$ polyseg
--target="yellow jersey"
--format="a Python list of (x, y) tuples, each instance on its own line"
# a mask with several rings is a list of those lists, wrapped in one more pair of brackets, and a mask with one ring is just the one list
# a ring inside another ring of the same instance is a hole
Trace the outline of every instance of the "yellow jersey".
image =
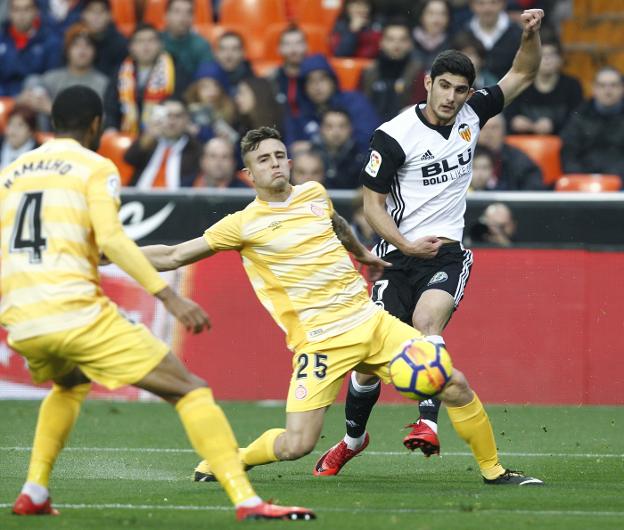
[[(11, 339), (17, 341), (32, 337), (87, 325), (96, 319), (106, 301), (101, 289), (98, 269), (100, 246), (113, 247), (111, 241), (127, 250), (127, 244), (134, 246), (123, 233), (118, 217), (120, 182), (118, 171), (112, 162), (83, 147), (73, 139), (55, 139), (20, 157), (0, 173), (0, 246), (1, 254), (0, 277), (0, 323), (8, 329)], [(153, 293), (167, 285), (151, 267), (143, 275), (146, 279), (141, 283)]]
[(355, 269), (347, 252), (334, 232), (331, 219), (334, 212), (333, 205), (324, 187), (315, 181), (292, 187), (292, 193), (285, 202), (276, 203), (263, 201), (257, 198), (244, 209), (226, 217), (205, 231), (204, 237), (212, 251), (235, 250), (240, 252), (245, 270), (260, 301), (287, 335), (288, 347), (292, 350), (339, 335), (370, 319), (379, 308), (370, 301), (365, 281)]

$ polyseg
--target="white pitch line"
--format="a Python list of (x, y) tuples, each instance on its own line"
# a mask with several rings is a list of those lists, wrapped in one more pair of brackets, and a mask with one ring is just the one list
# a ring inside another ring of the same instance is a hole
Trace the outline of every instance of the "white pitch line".
[[(472, 511), (467, 511), (460, 506), (454, 509), (428, 508), (397, 508), (393, 507), (381, 508), (347, 508), (329, 507), (320, 509), (319, 513), (327, 512), (334, 513), (389, 513), (394, 514), (398, 513), (415, 514), (441, 514), (458, 513), (518, 515), (545, 516), (566, 516), (611, 517), (624, 517), (624, 511), (542, 510), (508, 510), (495, 508), (491, 509), (485, 508), (479, 508)], [(59, 509), (126, 510), (142, 510), (199, 511), (233, 511), (232, 506), (204, 505), (131, 504), (122, 504), (108, 503), (106, 504), (53, 504)], [(12, 504), (0, 503), (0, 509), (10, 508)]]
[[(184, 448), (135, 448), (113, 447), (67, 447), (63, 451), (74, 452), (102, 452), (139, 453), (195, 453), (195, 450)], [(507, 452), (503, 451), (498, 454), (502, 456), (519, 457), (550, 457), (573, 458), (620, 458), (624, 459), (624, 454), (604, 453), (549, 453)], [(378, 456), (407, 456), (420, 453), (410, 453), (406, 451), (366, 451), (363, 455)], [(0, 447), (0, 451), (15, 451), (17, 452), (30, 451), (32, 447), (18, 446), (13, 447)], [(472, 456), (471, 452), (443, 452), (441, 456), (464, 457)], [(315, 451), (315, 454), (321, 454), (322, 451)]]

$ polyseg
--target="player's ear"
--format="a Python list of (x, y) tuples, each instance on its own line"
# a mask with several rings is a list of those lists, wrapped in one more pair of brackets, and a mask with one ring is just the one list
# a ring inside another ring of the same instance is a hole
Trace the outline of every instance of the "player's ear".
[(432, 84), (432, 79), (430, 74), (426, 74), (424, 77), (424, 86), (427, 92), (430, 92)]
[(475, 92), (475, 89), (471, 87), (469, 90), (468, 97), (467, 99), (470, 99)]
[(245, 173), (250, 181), (255, 182), (255, 180), (253, 174), (250, 170), (249, 168), (245, 167), (242, 170), (243, 173)]

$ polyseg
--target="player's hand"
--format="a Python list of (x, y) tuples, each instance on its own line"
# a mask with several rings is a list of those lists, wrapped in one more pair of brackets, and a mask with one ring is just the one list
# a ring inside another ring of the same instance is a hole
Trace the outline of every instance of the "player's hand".
[(391, 267), (392, 264), (376, 256), (366, 248), (364, 248), (358, 256), (354, 254), (354, 258), (360, 263), (368, 267), (368, 279), (373, 282), (380, 278), (385, 267)]
[(179, 321), (185, 326), (186, 330), (196, 334), (202, 332), (204, 329), (209, 330), (211, 326), (209, 318), (205, 311), (197, 304), (191, 300), (180, 296), (169, 287), (167, 287), (155, 295), (162, 301), (168, 311)]
[(426, 236), (403, 245), (399, 249), (403, 254), (423, 259), (431, 259), (436, 256), (443, 242), (438, 238), (434, 236)]
[(544, 11), (541, 9), (529, 9), (523, 11), (520, 17), (521, 22), (525, 33), (534, 33), (538, 32), (541, 26), (541, 22), (544, 16)]

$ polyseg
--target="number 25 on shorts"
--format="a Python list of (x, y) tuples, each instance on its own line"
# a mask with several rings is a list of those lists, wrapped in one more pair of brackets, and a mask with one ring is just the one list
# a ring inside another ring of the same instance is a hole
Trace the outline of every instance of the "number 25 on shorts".
[[(324, 354), (304, 354), (299, 355), (297, 358), (297, 365), (296, 376), (297, 380), (306, 379), (310, 370), (317, 379), (321, 379), (325, 378), (328, 366), (325, 361), (327, 360), (328, 356)], [(313, 367), (310, 365), (310, 357), (314, 358)]]

